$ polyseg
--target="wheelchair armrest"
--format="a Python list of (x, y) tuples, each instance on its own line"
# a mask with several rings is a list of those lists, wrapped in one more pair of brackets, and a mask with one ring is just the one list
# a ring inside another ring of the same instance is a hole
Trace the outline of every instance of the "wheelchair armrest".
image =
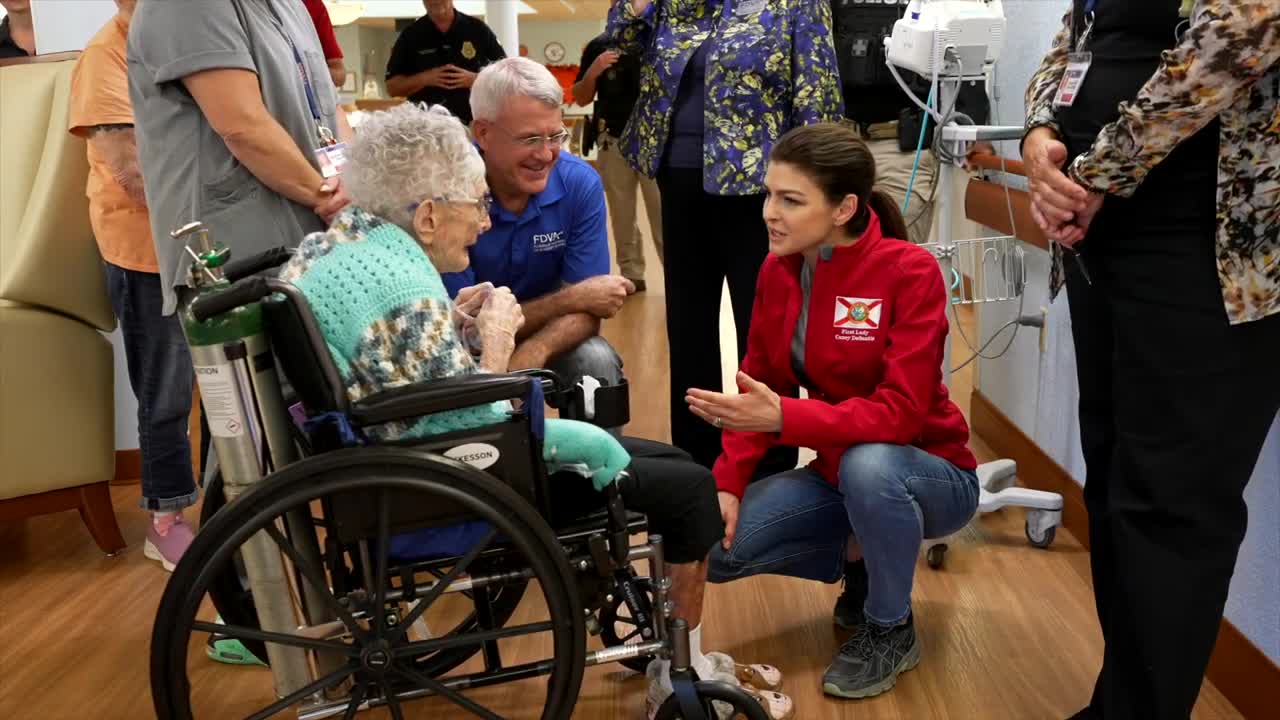
[(369, 396), (352, 405), (350, 416), (353, 423), (362, 427), (409, 419), (414, 417), (505, 400), (524, 398), (529, 385), (534, 379), (524, 375), (488, 374), (474, 374), (414, 384), (390, 389)]

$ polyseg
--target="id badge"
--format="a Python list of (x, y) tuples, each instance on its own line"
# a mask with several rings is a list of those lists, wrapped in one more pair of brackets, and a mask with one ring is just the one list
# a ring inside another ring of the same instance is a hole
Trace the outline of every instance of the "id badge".
[(345, 152), (345, 143), (335, 143), (335, 144), (318, 147), (314, 151), (321, 174), (326, 179), (340, 175), (345, 168), (346, 163)]
[(756, 14), (763, 10), (767, 3), (767, 0), (741, 0), (740, 4), (736, 6), (734, 14), (738, 16), (747, 16)]
[(1086, 78), (1092, 62), (1092, 54), (1088, 52), (1077, 52), (1068, 54), (1068, 63), (1053, 103), (1055, 107), (1072, 107)]

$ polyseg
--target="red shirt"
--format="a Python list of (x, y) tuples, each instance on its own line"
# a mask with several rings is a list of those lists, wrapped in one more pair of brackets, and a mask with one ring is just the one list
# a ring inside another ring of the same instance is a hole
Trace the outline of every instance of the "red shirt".
[(322, 0), (302, 0), (311, 16), (326, 60), (342, 59), (343, 55), (328, 14)]
[(760, 270), (743, 372), (782, 395), (783, 426), (780, 433), (723, 431), (723, 451), (714, 468), (718, 489), (741, 496), (762, 456), (773, 444), (813, 448), (818, 456), (809, 467), (835, 485), (841, 456), (850, 446), (865, 443), (911, 444), (967, 470), (976, 468), (976, 459), (968, 447), (969, 428), (960, 410), (950, 399), (942, 377), (943, 350), (948, 334), (947, 295), (936, 259), (926, 250), (909, 242), (882, 237), (879, 219), (873, 213), (866, 233), (854, 246), (835, 248), (829, 260), (819, 260), (812, 278), (803, 370), (809, 381), (807, 399), (788, 398), (799, 385), (791, 360), (791, 345), (803, 299), (800, 277), (803, 256), (769, 256)]

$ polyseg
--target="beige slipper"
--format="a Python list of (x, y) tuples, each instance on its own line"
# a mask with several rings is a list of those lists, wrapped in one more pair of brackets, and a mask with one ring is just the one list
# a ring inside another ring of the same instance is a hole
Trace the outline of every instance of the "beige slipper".
[(735, 675), (741, 683), (751, 685), (760, 690), (776, 691), (782, 689), (783, 677), (781, 673), (776, 667), (765, 664), (735, 664), (734, 669)]
[(794, 702), (789, 696), (776, 691), (758, 690), (752, 686), (743, 684), (741, 688), (760, 702), (771, 720), (792, 720), (796, 714)]

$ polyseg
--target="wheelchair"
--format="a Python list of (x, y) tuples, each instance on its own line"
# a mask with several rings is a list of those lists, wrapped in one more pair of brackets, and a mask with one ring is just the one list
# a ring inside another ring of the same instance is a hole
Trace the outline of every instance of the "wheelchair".
[[(641, 672), (652, 657), (670, 658), (673, 693), (656, 713), (661, 720), (717, 718), (717, 710), (753, 720), (767, 720), (760, 703), (737, 686), (699, 680), (690, 667), (687, 624), (673, 614), (660, 536), (632, 542), (647, 527), (644, 516), (628, 512), (614, 482), (602, 493), (604, 510), (557, 524), (539, 442), (544, 407), (606, 426), (624, 425), (629, 415), (626, 383), (587, 392), (582, 385), (569, 386), (549, 371), (467, 376), (401, 386), (352, 402), (307, 302), (294, 286), (264, 274), (290, 257), (282, 248), (233, 263), (198, 221), (172, 233), (176, 240), (200, 239), (200, 251), (186, 247), (192, 260), (189, 282), (196, 294), (182, 299), (182, 314), (219, 469), (206, 488), (200, 531), (170, 577), (157, 611), (150, 656), (152, 703), (160, 720), (239, 717), (350, 718), (382, 706), (397, 720), (416, 710), (447, 716), (570, 718), (587, 666), (617, 662)], [(408, 441), (374, 442), (371, 430), (426, 415), (499, 401), (523, 401), (498, 424)], [(240, 698), (225, 692), (225, 674), (245, 671), (208, 662), (199, 651), (213, 634), (237, 640), (271, 669), (270, 701)], [(547, 620), (525, 620), (521, 601), (541, 593)], [(503, 656), (512, 648), (540, 659), (512, 664)], [(519, 692), (491, 692), (488, 687), (523, 680)], [(647, 560), (651, 577), (641, 577), (632, 564)], [(602, 648), (588, 651), (588, 635), (599, 635)]]

